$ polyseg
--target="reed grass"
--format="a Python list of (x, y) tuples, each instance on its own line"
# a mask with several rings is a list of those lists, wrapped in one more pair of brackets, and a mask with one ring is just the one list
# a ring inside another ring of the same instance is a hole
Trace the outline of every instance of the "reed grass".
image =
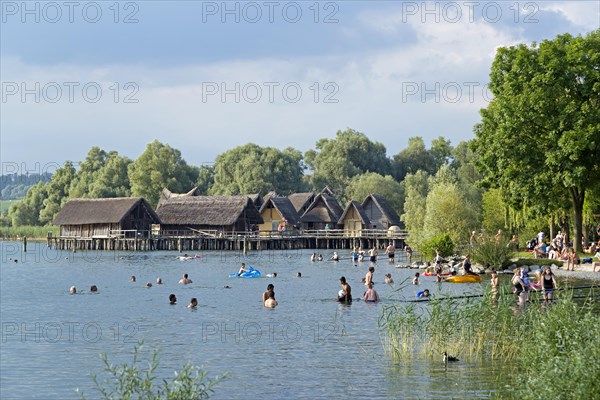
[(59, 235), (59, 226), (19, 226), (17, 227), (0, 227), (0, 240), (17, 240), (26, 237), (29, 239), (46, 239), (49, 231), (54, 237)]
[[(592, 289), (585, 301), (578, 301), (572, 290), (555, 291), (555, 301), (547, 305), (532, 293), (531, 304), (518, 307), (516, 297), (510, 293), (501, 293), (497, 300), (489, 290), (483, 297), (467, 299), (434, 299), (426, 303), (414, 303), (403, 305), (391, 305), (384, 308), (380, 321), (387, 333), (386, 350), (395, 359), (411, 358), (415, 356), (438, 357), (444, 351), (457, 356), (462, 360), (492, 360), (505, 363), (510, 366), (503, 381), (517, 382), (507, 393), (511, 398), (536, 399), (548, 398), (561, 399), (600, 398), (600, 386), (597, 381), (600, 375), (600, 305)], [(516, 374), (516, 380), (511, 374)]]

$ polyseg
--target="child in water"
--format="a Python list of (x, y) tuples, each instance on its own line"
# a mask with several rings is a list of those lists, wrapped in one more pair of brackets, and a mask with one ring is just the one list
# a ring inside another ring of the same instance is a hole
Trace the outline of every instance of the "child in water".
[(413, 278), (412, 283), (414, 285), (419, 285), (419, 278), (420, 274), (417, 272), (416, 274), (415, 272), (415, 277)]

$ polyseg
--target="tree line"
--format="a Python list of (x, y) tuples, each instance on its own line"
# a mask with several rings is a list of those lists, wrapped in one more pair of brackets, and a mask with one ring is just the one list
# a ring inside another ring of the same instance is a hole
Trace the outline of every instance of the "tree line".
[[(284, 196), (294, 192), (317, 191), (329, 185), (342, 204), (351, 199), (362, 201), (370, 193), (382, 193), (401, 216), (414, 246), (420, 247), (447, 235), (454, 243), (465, 243), (473, 230), (498, 231), (524, 236), (523, 242), (542, 230), (552, 234), (554, 229), (562, 229), (579, 238), (594, 232), (600, 209), (600, 35), (600, 29), (583, 37), (566, 34), (540, 43), (499, 48), (491, 69), (489, 88), (495, 97), (481, 113), (481, 121), (474, 127), (475, 139), (453, 145), (441, 135), (427, 146), (420, 136), (409, 138), (407, 147), (389, 158), (383, 143), (370, 140), (366, 134), (349, 128), (317, 141), (314, 148), (303, 153), (290, 147), (282, 150), (250, 143), (228, 150), (217, 156), (213, 165), (189, 165), (178, 150), (156, 140), (135, 160), (93, 146), (77, 170), (69, 160), (56, 171), (49, 182), (39, 182), (28, 190), (22, 201), (14, 205), (0, 220), (3, 225), (44, 225), (50, 223), (68, 199), (80, 197), (96, 198), (129, 196), (144, 197), (155, 207), (163, 187), (175, 192), (186, 192), (196, 185), (201, 193), (209, 195), (264, 194), (272, 190)], [(579, 240), (574, 240), (575, 249), (580, 248)]]

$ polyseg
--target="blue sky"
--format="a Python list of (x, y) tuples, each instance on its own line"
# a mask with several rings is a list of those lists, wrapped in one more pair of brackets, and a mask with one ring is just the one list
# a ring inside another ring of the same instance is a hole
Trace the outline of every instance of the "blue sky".
[(97, 146), (136, 158), (154, 138), (178, 148), (190, 164), (212, 163), (216, 155), (228, 149), (249, 142), (283, 148), (289, 145), (305, 152), (320, 138), (334, 136), (336, 131), (352, 127), (385, 144), (390, 156), (402, 150), (411, 136), (423, 136), (427, 142), (441, 135), (455, 143), (473, 138), (472, 128), (490, 97), (484, 88), (497, 47), (552, 38), (561, 33), (584, 34), (600, 26), (600, 3), (596, 1), (490, 2), (412, 2), (381, 1), (290, 2), (270, 1), (246, 2), (157, 1), (105, 2), (39, 2), (1, 1), (0, 56), (2, 89), (0, 130), (3, 173), (17, 164), (30, 171), (38, 164), (83, 160), (90, 147)]

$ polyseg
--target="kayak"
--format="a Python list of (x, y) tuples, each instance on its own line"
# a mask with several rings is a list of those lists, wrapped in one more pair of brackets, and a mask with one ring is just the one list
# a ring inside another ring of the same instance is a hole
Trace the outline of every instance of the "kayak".
[[(437, 274), (435, 273), (429, 272), (425, 272), (421, 275), (426, 276), (437, 276)], [(444, 276), (449, 276), (453, 274), (450, 272), (444, 272), (439, 275)]]
[(256, 278), (261, 276), (261, 272), (259, 270), (252, 268), (254, 267), (249, 266), (249, 271), (243, 272), (244, 273), (238, 275), (237, 273), (230, 274), (229, 277), (233, 277), (252, 278)]
[(461, 276), (456, 275), (458, 276), (453, 276), (445, 278), (445, 282), (454, 283), (477, 283), (482, 281), (482, 280), (481, 276), (473, 275), (459, 275)]

